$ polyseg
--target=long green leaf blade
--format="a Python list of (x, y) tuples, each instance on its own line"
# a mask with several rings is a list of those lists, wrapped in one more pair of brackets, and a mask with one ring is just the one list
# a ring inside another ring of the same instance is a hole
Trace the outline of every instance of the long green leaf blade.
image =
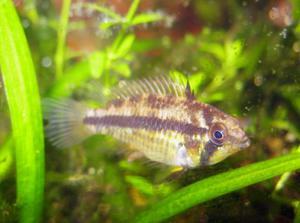
[(39, 94), (37, 84), (33, 63), (27, 42), (19, 19), (17, 13), (11, 0), (0, 0), (0, 60), (1, 69), (9, 108), (13, 132), (13, 137), (16, 150), (17, 188), (17, 206), (19, 209), (19, 216), (20, 222), (26, 223), (39, 222), (42, 210), (43, 202), (44, 180), (44, 149), (42, 123), (42, 119)]
[(271, 178), (289, 171), (293, 171), (300, 168), (300, 154), (298, 153), (288, 155), (257, 163), (247, 166), (214, 176), (208, 178), (195, 183), (179, 190), (155, 205), (150, 209), (137, 216), (136, 221), (140, 223), (153, 222), (160, 222), (198, 204), (242, 188), (254, 184)]
[(58, 38), (57, 43), (57, 47), (55, 56), (56, 68), (56, 77), (59, 78), (62, 76), (63, 72), (64, 58), (65, 44), (67, 32), (67, 28), (69, 19), (70, 8), (71, 4), (71, 0), (62, 0), (63, 3), (61, 11), (61, 16), (57, 32), (57, 36)]

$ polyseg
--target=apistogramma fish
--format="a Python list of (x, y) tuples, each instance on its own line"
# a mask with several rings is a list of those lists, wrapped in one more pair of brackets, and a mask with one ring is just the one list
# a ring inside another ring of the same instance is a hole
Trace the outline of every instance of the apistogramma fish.
[(45, 116), (49, 123), (46, 129), (47, 138), (57, 147), (69, 147), (94, 134), (107, 134), (129, 145), (129, 147), (141, 153), (150, 160), (173, 166), (189, 168), (214, 164), (237, 152), (249, 146), (250, 142), (237, 119), (225, 113), (210, 105), (198, 102), (188, 86), (164, 76), (151, 78), (122, 83), (115, 91), (115, 97), (107, 103), (106, 108), (89, 108), (78, 102), (67, 100), (58, 101), (49, 98), (45, 102)]

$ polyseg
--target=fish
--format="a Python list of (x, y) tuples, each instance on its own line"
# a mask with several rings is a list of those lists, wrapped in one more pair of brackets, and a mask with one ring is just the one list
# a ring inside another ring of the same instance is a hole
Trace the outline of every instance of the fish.
[(119, 86), (112, 90), (113, 94), (104, 107), (96, 108), (90, 108), (81, 102), (68, 99), (60, 100), (48, 98), (44, 100), (44, 115), (49, 124), (45, 127), (47, 139), (56, 147), (70, 147), (95, 134), (109, 135), (118, 140), (128, 145), (128, 149), (139, 153), (150, 160), (170, 166), (186, 168), (194, 168), (200, 166), (206, 166), (215, 164), (250, 145), (250, 141), (238, 119), (222, 111), (211, 105), (198, 101), (191, 89), (189, 84), (162, 75), (149, 78), (120, 82)]

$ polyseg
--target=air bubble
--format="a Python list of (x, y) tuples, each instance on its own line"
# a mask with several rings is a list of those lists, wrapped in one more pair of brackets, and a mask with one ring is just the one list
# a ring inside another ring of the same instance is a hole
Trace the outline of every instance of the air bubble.
[(22, 22), (22, 24), (25, 29), (29, 27), (30, 25), (29, 20), (25, 19), (23, 19)]
[(88, 174), (91, 175), (95, 175), (96, 171), (95, 168), (91, 167), (88, 169)]
[(300, 51), (300, 42), (298, 41), (294, 43), (292, 49), (293, 47), (293, 51), (297, 53), (299, 53)]
[(41, 62), (42, 66), (47, 68), (51, 66), (52, 64), (52, 59), (50, 57), (46, 56), (47, 57), (43, 57)]
[(256, 75), (258, 76), (255, 76), (254, 80), (254, 84), (257, 86), (261, 86), (263, 82), (263, 79), (261, 75)]

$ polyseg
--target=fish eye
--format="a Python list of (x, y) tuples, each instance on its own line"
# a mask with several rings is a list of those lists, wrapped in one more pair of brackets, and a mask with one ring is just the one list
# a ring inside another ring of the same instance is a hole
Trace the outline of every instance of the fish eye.
[(227, 129), (225, 125), (221, 123), (214, 123), (211, 127), (209, 131), (209, 136), (211, 141), (215, 144), (220, 146), (221, 144), (222, 146), (226, 137), (227, 131)]
[(217, 129), (214, 133), (214, 137), (217, 139), (222, 139), (223, 137), (223, 132), (218, 130)]

